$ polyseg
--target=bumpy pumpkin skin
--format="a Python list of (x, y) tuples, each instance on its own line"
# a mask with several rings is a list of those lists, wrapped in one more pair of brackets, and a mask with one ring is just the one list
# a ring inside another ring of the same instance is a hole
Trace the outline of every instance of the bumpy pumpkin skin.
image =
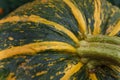
[[(94, 72), (89, 71), (86, 64), (81, 63), (81, 58), (76, 53), (75, 49), (77, 48), (78, 44), (77, 44), (86, 34), (89, 35), (97, 35), (102, 34), (100, 35), (120, 36), (119, 33), (120, 28), (115, 26), (120, 23), (120, 12), (119, 8), (112, 6), (111, 4), (104, 0), (48, 0), (40, 1), (42, 0), (37, 0), (33, 2), (25, 5), (19, 8), (8, 16), (0, 21), (0, 76), (0, 80), (75, 80), (119, 80), (120, 78), (120, 70), (118, 66), (111, 66), (113, 67), (102, 65), (104, 66), (97, 67)], [(75, 11), (79, 10), (82, 16), (82, 19), (77, 20), (72, 10), (74, 9)], [(79, 21), (82, 22), (83, 20), (83, 27), (79, 29), (80, 24)], [(73, 9), (68, 5), (72, 3), (73, 5), (74, 3)], [(115, 33), (111, 32), (116, 29), (117, 27), (117, 29)], [(86, 26), (85, 30), (84, 26)], [(69, 3), (66, 2), (71, 2)], [(34, 45), (33, 47), (31, 46)]]

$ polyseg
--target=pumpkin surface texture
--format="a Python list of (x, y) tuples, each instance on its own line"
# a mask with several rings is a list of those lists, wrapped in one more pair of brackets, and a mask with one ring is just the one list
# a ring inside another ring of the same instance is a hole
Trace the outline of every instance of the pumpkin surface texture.
[(120, 33), (120, 9), (105, 0), (36, 0), (32, 2), (24, 5), (13, 12), (6, 17), (0, 20), (0, 80), (120, 80), (120, 37), (119, 39)]

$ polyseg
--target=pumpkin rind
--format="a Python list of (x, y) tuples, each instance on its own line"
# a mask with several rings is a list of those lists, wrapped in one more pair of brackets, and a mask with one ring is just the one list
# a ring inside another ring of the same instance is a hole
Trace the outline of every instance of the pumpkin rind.
[[(119, 34), (120, 27), (116, 27), (117, 26), (120, 21), (120, 12), (119, 8), (112, 6), (111, 4), (104, 0), (49, 0), (46, 2), (42, 2), (41, 0), (37, 0), (33, 2), (25, 5), (19, 8), (8, 16), (0, 21), (0, 47), (1, 53), (5, 50), (14, 48), (15, 47), (27, 45), (33, 43), (52, 42), (56, 41), (58, 42), (62, 42), (70, 45), (74, 48), (77, 48), (78, 44), (77, 44), (83, 37), (79, 36), (83, 33), (91, 35), (99, 35), (97, 34), (109, 35), (109, 34), (118, 36)], [(79, 54), (72, 54), (66, 50), (58, 50), (50, 48), (48, 51), (46, 48), (42, 48), (46, 51), (42, 52), (35, 52), (35, 54), (29, 55), (29, 53), (9, 56), (9, 55), (4, 59), (0, 60), (0, 79), (3, 80), (8, 80), (13, 79), (18, 80), (22, 79), (27, 80), (66, 80), (64, 79), (69, 80), (67, 79), (74, 80), (88, 80), (93, 79), (104, 80), (108, 79), (109, 80), (116, 80), (120, 79), (119, 71), (117, 70), (112, 70), (111, 67), (107, 66), (98, 67), (96, 72), (94, 73), (90, 73), (88, 69), (86, 64), (82, 64), (78, 55)], [(65, 1), (70, 1), (75, 6), (74, 9), (76, 10), (78, 9), (83, 17), (83, 22), (85, 22), (87, 26), (86, 27), (86, 31), (81, 32), (80, 28), (78, 26), (78, 19), (76, 19), (70, 7)], [(115, 28), (119, 29), (118, 30), (115, 35), (111, 33)], [(30, 47), (30, 49), (34, 51), (36, 49)], [(64, 27), (64, 30), (62, 30), (60, 26)], [(71, 34), (67, 34), (66, 32), (67, 31)], [(98, 15), (97, 11), (99, 11)], [(15, 53), (11, 53), (9, 54), (13, 54)]]

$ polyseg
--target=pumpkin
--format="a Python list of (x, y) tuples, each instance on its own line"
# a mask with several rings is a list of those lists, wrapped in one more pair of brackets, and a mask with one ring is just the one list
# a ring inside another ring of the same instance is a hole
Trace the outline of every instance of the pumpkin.
[(119, 39), (120, 33), (120, 9), (114, 6), (110, 3), (105, 0), (35, 0), (35, 1), (24, 5), (20, 7), (15, 11), (10, 14), (6, 17), (0, 20), (0, 80), (119, 80), (120, 78), (120, 37)]

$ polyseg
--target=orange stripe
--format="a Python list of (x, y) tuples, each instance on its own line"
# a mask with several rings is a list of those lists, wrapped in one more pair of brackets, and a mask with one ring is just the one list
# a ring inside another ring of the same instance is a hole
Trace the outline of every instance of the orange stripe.
[[(120, 66), (110, 65), (111, 66), (107, 66), (109, 67), (114, 71), (116, 72), (116, 70), (119, 74), (120, 72)], [(113, 74), (111, 75), (118, 79), (120, 79), (120, 75)]]
[(48, 71), (40, 71), (42, 72), (38, 72), (34, 75), (39, 76), (45, 74), (47, 74)]
[(71, 76), (80, 70), (83, 65), (83, 64), (79, 62), (79, 63), (75, 65), (71, 64), (69, 64), (65, 71), (65, 75), (59, 80), (69, 80)]
[(21, 55), (25, 54), (32, 55), (39, 53), (37, 52), (42, 52), (47, 50), (58, 51), (62, 51), (72, 53), (76, 53), (76, 49), (72, 46), (68, 44), (63, 42), (51, 41), (44, 41), (46, 42), (33, 43), (21, 46), (14, 47), (0, 51), (0, 60), (5, 59), (3, 58), (7, 58), (17, 55)]
[[(7, 78), (6, 80), (16, 80), (15, 74), (14, 73), (10, 73)], [(3, 74), (4, 74), (4, 73), (3, 72)]]
[(95, 73), (90, 73), (89, 76), (90, 80), (98, 80)]
[[(113, 30), (110, 32), (109, 36), (113, 36), (117, 34), (120, 30), (120, 20), (119, 20), (116, 25), (113, 26)], [(109, 28), (108, 27), (108, 29), (109, 29)]]
[(100, 0), (94, 0), (95, 7), (94, 16), (95, 23), (94, 24), (94, 28), (93, 35), (95, 35), (100, 34), (101, 28), (100, 27), (101, 23), (101, 19), (99, 18), (101, 18), (100, 13), (101, 15), (101, 4)]
[(85, 35), (87, 31), (86, 28), (87, 28), (86, 21), (83, 14), (82, 13), (77, 7), (78, 6), (74, 6), (76, 5), (74, 4), (69, 0), (63, 0), (71, 9), (72, 12), (76, 20), (77, 20), (79, 29), (82, 34)]
[(110, 67), (114, 70), (118, 71), (119, 73), (120, 71), (120, 67), (118, 66), (111, 65)]

